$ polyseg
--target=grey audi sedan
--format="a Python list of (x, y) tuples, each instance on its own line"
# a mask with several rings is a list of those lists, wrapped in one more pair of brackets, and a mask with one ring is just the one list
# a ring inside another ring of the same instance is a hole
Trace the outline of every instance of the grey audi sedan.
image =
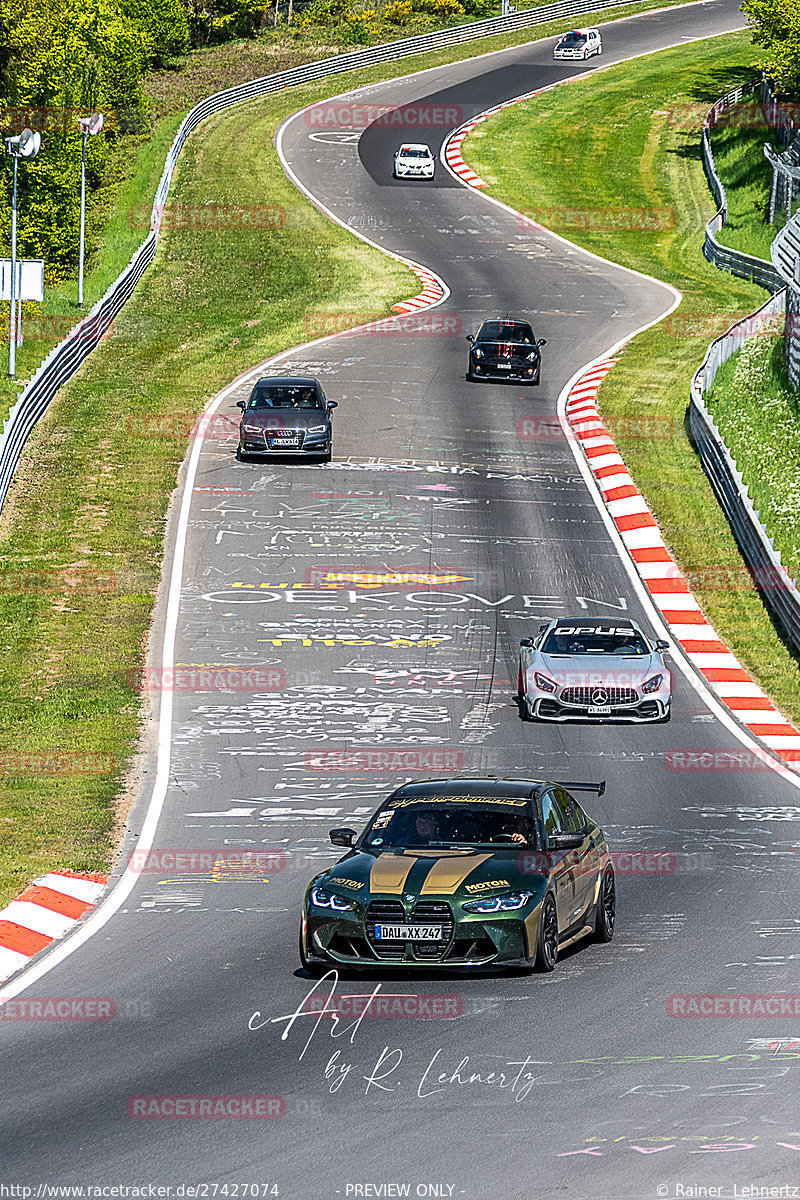
[(328, 400), (319, 382), (311, 377), (266, 377), (257, 381), (248, 400), (236, 402), (242, 411), (237, 457), (241, 462), (255, 457), (280, 456), (313, 457), (329, 462), (331, 457), (332, 437), (331, 411), (337, 407), (337, 402)]

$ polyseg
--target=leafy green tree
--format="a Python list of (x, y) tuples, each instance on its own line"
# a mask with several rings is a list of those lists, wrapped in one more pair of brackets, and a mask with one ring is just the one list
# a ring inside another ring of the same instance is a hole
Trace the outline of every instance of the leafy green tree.
[(213, 44), (233, 39), (252, 36), (264, 23), (271, 5), (268, 0), (186, 0), (191, 41), (193, 46)]
[(189, 23), (186, 8), (181, 0), (119, 0), (121, 10), (147, 37), (149, 66), (163, 67), (172, 59), (187, 50), (189, 42)]
[(764, 49), (758, 65), (776, 84), (782, 92), (797, 92), (800, 87), (800, 0), (743, 0), (742, 9), (747, 15), (754, 42)]
[[(148, 61), (148, 37), (120, 9), (116, 0), (0, 0), (0, 27), (3, 49), (0, 59), (0, 106), (4, 133), (15, 133), (25, 126), (40, 130), (43, 141), (39, 156), (19, 170), (18, 247), (22, 256), (45, 258), (51, 276), (68, 274), (78, 257), (81, 140), (77, 117), (98, 109), (106, 114), (108, 130), (87, 142), (87, 189), (89, 197), (88, 247), (91, 251), (92, 221), (91, 198), (102, 182), (107, 158), (107, 137), (114, 137), (115, 114), (143, 110), (142, 76)], [(0, 242), (6, 255), (10, 244), (11, 161), (3, 154), (0, 169)]]

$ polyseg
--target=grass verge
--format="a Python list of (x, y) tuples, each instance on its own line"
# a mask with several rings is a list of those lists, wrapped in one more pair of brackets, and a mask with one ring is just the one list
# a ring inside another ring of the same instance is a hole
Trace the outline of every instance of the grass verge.
[(783, 339), (779, 337), (754, 336), (718, 370), (712, 391), (707, 393), (706, 402), (728, 446), (735, 447), (735, 458), (756, 509), (782, 555), (782, 561), (794, 578), (800, 575), (800, 397), (791, 389), (783, 367)]
[[(464, 144), (465, 158), (497, 197), (523, 212), (559, 211), (570, 224), (556, 231), (590, 250), (672, 284), (683, 292), (683, 302), (674, 315), (631, 341), (600, 389), (600, 407), (628, 466), (656, 516), (666, 540), (690, 580), (706, 614), (742, 662), (788, 716), (800, 721), (800, 666), (744, 571), (738, 549), (684, 428), (689, 382), (711, 339), (740, 315), (752, 311), (766, 299), (763, 290), (714, 268), (702, 256), (702, 232), (714, 208), (704, 175), (700, 149), (701, 120), (693, 130), (671, 118), (701, 101), (709, 103), (752, 75), (754, 52), (747, 33), (735, 33), (610, 68), (601, 77), (560, 88), (498, 114), (476, 128)], [(627, 211), (671, 214), (658, 227), (621, 231), (617, 217), (604, 225), (595, 214)], [(594, 214), (595, 227), (581, 220), (581, 214)], [(564, 210), (562, 197), (570, 196), (570, 210)]]
[(753, 98), (725, 112), (723, 123), (711, 130), (710, 138), (718, 173), (726, 189), (728, 208), (726, 223), (717, 235), (718, 242), (771, 262), (770, 246), (785, 222), (785, 215), (780, 215), (772, 225), (768, 222), (771, 169), (762, 149), (771, 136), (760, 118), (761, 106), (757, 99)]

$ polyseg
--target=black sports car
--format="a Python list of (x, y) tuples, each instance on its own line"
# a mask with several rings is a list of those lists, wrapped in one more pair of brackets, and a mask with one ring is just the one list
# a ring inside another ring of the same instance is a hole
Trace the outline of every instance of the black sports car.
[(520, 320), (505, 318), (484, 321), (476, 336), (468, 335), (467, 340), (471, 343), (467, 379), (471, 381), (482, 379), (512, 379), (538, 385), (540, 381), (541, 365), (540, 347), (546, 345), (546, 339), (537, 339), (530, 324)]
[(507, 778), (451, 778), (406, 784), (391, 794), (373, 815), (361, 836), (348, 828), (331, 830), (331, 843), (348, 849), (342, 860), (313, 878), (305, 896), (300, 934), (300, 958), (305, 968), (336, 965), (432, 968), (518, 963), (547, 972), (554, 968), (559, 950), (587, 935), (606, 943), (613, 937), (615, 914), (615, 877), (603, 831), (576, 803), (569, 789), (604, 793), (605, 784), (559, 783)]

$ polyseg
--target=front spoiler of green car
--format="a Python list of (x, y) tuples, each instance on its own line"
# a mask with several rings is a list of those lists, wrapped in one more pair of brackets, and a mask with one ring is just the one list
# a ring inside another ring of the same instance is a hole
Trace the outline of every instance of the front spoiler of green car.
[(403, 952), (391, 956), (378, 953), (367, 936), (363, 919), (357, 912), (332, 915), (311, 913), (304, 917), (302, 934), (307, 957), (343, 966), (415, 969), (472, 967), (530, 961), (534, 958), (541, 906), (540, 902), (521, 910), (494, 917), (481, 914), (457, 914), (453, 905), (454, 925), (452, 937), (441, 954), (431, 957), (418, 949), (426, 943), (406, 943)]

